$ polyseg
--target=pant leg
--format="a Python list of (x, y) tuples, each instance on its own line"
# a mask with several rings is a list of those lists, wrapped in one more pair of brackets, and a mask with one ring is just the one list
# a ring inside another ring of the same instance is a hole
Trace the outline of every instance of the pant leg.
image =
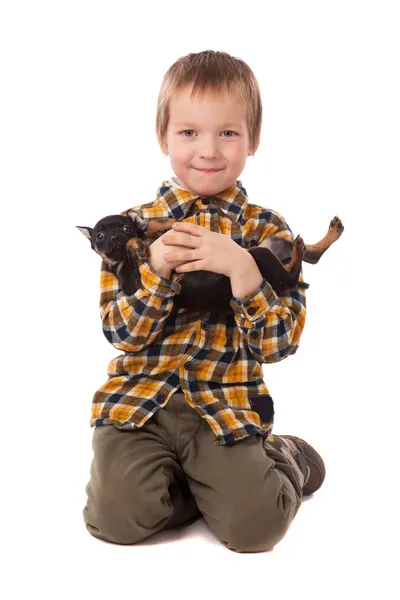
[[(155, 415), (140, 428), (133, 430), (121, 430), (110, 424), (94, 428), (92, 444), (94, 454), (90, 471), (90, 480), (86, 487), (87, 503), (83, 511), (84, 522), (89, 532), (94, 536), (110, 542), (121, 544), (133, 544), (141, 541), (160, 531), (191, 523), (202, 516), (190, 491), (186, 477), (174, 450), (174, 440), (177, 424), (177, 417), (174, 407), (174, 396), (172, 396), (165, 408), (161, 408)], [(195, 421), (194, 428), (188, 435), (194, 435), (199, 425)]]
[(215, 437), (207, 421), (203, 419), (202, 425), (195, 437), (181, 449), (179, 455), (193, 495), (199, 508), (213, 533), (232, 550), (239, 552), (254, 552), (270, 550), (283, 538), (300, 506), (302, 497), (301, 476), (289, 462), (285, 455), (265, 443), (262, 434), (253, 435), (237, 442), (231, 446), (214, 446)]

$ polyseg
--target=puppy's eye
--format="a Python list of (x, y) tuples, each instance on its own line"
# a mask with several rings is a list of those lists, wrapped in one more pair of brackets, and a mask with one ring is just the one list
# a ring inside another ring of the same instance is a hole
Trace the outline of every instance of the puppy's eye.
[(124, 225), (123, 228), (124, 233), (131, 233), (132, 231), (132, 227), (128, 225)]
[(101, 240), (104, 238), (104, 234), (103, 232), (99, 232), (96, 236), (96, 240), (100, 241)]

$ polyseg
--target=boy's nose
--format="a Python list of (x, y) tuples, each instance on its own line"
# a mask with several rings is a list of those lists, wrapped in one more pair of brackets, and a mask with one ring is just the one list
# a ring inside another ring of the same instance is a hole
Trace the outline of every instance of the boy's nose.
[(209, 159), (214, 158), (218, 156), (217, 141), (212, 138), (208, 138), (207, 140), (204, 140), (199, 153), (200, 158)]

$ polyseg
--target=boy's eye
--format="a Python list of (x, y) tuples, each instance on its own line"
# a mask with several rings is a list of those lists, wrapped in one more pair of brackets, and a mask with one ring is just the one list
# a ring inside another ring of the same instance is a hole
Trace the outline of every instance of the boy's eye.
[[(229, 130), (224, 130), (223, 133), (231, 133), (235, 135), (237, 135), (236, 132)], [(193, 130), (185, 130), (181, 133), (186, 134), (188, 132), (193, 132)], [(186, 135), (183, 137), (193, 137), (191, 136), (186, 136)], [(226, 136), (229, 137), (234, 137), (232, 136)]]

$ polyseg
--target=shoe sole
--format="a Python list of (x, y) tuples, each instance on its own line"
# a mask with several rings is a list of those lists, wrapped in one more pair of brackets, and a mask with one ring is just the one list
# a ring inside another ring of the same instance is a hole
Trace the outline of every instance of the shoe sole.
[(326, 474), (326, 470), (324, 462), (322, 458), (313, 447), (304, 440), (295, 436), (286, 435), (285, 437), (291, 439), (297, 444), (300, 451), (306, 458), (310, 468), (310, 474), (307, 482), (303, 488), (303, 495), (306, 496), (311, 495), (321, 487), (324, 481)]

